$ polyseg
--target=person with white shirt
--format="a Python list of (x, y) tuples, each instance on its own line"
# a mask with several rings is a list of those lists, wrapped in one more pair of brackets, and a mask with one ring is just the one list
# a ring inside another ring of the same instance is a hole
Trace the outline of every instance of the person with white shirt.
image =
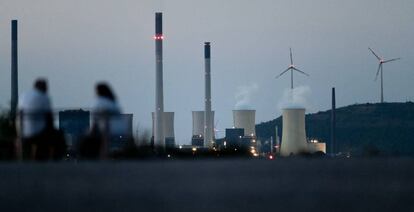
[(18, 111), (16, 123), (16, 127), (21, 141), (21, 145), (20, 145), (23, 149), (23, 156), (33, 159), (36, 157), (37, 148), (39, 143), (41, 140), (42, 134), (46, 131), (48, 127), (53, 127), (53, 118), (50, 98), (47, 93), (48, 89), (47, 83), (46, 79), (37, 79), (34, 84), (33, 89), (22, 95), (18, 102)]
[(83, 143), (80, 148), (80, 152), (81, 156), (91, 159), (97, 159), (95, 158), (105, 159), (108, 155), (108, 150), (110, 142), (111, 132), (111, 127), (113, 120), (120, 115), (121, 111), (119, 106), (115, 95), (112, 90), (108, 84), (104, 82), (101, 82), (96, 85), (95, 90), (96, 97), (95, 102), (92, 108), (92, 127), (91, 132), (89, 136)]

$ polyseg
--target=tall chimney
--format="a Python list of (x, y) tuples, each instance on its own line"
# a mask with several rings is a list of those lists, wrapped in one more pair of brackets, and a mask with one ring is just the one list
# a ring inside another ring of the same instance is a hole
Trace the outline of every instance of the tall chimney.
[(11, 106), (10, 117), (13, 122), (16, 114), (18, 97), (18, 39), (18, 24), (17, 20), (12, 20), (11, 23)]
[(155, 98), (155, 112), (154, 135), (154, 147), (158, 149), (165, 149), (165, 142), (163, 126), (164, 126), (163, 121), (164, 108), (163, 95), (163, 56), (162, 49), (163, 51), (162, 42), (163, 38), (162, 27), (162, 13), (158, 12), (155, 15), (155, 33), (154, 40), (155, 38), (156, 68), (156, 84), (155, 93), (156, 91)]
[(333, 86), (332, 91), (332, 101), (331, 118), (331, 154), (334, 155), (336, 151), (336, 140), (335, 142), (336, 134), (336, 102), (335, 93), (335, 89)]
[(211, 54), (210, 46), (210, 42), (205, 42), (204, 44), (204, 48), (205, 70), (205, 98), (204, 129), (204, 146), (206, 147), (210, 147), (214, 144), (213, 137), (213, 127), (212, 118), (211, 97), (211, 70), (210, 52)]

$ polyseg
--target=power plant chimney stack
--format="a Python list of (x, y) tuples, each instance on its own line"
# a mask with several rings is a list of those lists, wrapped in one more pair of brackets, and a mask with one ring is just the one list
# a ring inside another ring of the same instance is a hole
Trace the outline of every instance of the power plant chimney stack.
[(154, 40), (155, 38), (156, 68), (156, 84), (155, 93), (156, 91), (155, 98), (155, 108), (154, 139), (154, 147), (158, 149), (164, 149), (165, 147), (164, 129), (163, 118), (164, 113), (163, 90), (163, 48), (162, 44), (163, 39), (162, 26), (162, 13), (158, 12), (155, 15), (155, 33)]
[(11, 106), (10, 117), (13, 122), (16, 115), (18, 96), (18, 24), (17, 20), (12, 20), (11, 23)]
[(335, 89), (333, 86), (332, 91), (332, 101), (331, 118), (331, 154), (334, 155), (336, 151), (336, 140), (335, 142), (336, 134), (336, 100), (335, 93)]
[(213, 127), (212, 116), (211, 95), (211, 69), (210, 52), (211, 54), (210, 46), (210, 42), (205, 42), (204, 44), (204, 48), (205, 70), (205, 103), (204, 124), (204, 147), (210, 147), (214, 144), (213, 137)]

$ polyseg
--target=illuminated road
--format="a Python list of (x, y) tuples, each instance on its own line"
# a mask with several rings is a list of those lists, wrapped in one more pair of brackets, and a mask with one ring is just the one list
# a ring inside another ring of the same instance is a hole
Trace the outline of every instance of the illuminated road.
[(332, 160), (310, 159), (280, 159), (272, 161), (255, 160), (143, 161), (121, 162), (50, 163), (46, 164), (22, 163), (0, 163), (0, 199), (1, 211), (192, 211), (196, 212), (201, 211), (414, 211), (414, 159), (372, 159)]

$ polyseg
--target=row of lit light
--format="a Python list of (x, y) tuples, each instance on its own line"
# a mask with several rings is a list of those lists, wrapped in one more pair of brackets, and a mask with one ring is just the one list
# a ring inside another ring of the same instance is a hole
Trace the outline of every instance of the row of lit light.
[(164, 38), (164, 36), (162, 35), (155, 35), (153, 38), (156, 40), (163, 40)]
[[(251, 149), (250, 152), (254, 157), (258, 157), (259, 155), (255, 147), (254, 146), (250, 146)], [(197, 151), (197, 147), (192, 147), (192, 150), (193, 154)], [(270, 160), (273, 160), (274, 159), (273, 155), (270, 155), (268, 156)], [(214, 151), (218, 151), (217, 150), (214, 146), (213, 149)], [(181, 149), (183, 148), (181, 144), (179, 147)], [(226, 141), (224, 141), (224, 145), (226, 146)], [(237, 151), (237, 148), (233, 149), (236, 151)], [(278, 148), (278, 146), (275, 147)], [(170, 155), (167, 156), (170, 157)]]
[(250, 151), (254, 157), (258, 157), (259, 155), (256, 150), (254, 146), (249, 147), (252, 149)]

